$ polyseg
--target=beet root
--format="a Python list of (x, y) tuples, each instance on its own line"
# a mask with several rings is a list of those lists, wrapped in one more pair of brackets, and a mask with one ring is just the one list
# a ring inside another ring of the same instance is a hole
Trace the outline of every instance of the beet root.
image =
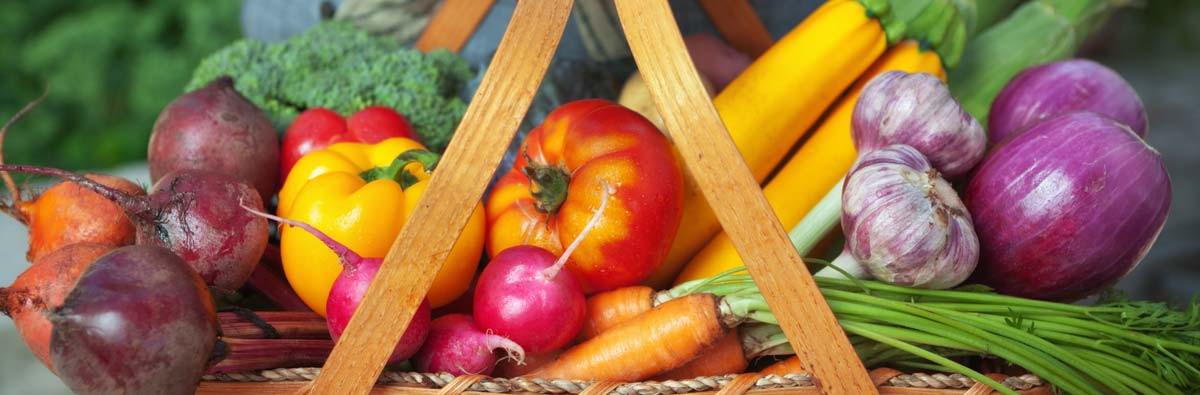
[(257, 193), (247, 185), (216, 173), (186, 170), (166, 175), (154, 185), (148, 196), (135, 196), (65, 170), (27, 165), (0, 165), (0, 170), (46, 175), (61, 178), (91, 190), (120, 206), (136, 227), (136, 244), (167, 247), (197, 271), (207, 284), (225, 290), (237, 290), (245, 283), (257, 265), (266, 247), (268, 235), (267, 221), (241, 209), (242, 205), (262, 210), (263, 204)]
[[(116, 247), (133, 244), (136, 238), (134, 225), (126, 216), (121, 207), (90, 190), (72, 182), (61, 182), (45, 190), (35, 200), (19, 202), (16, 206), (28, 227), (29, 237), (29, 248), (25, 258), (31, 263), (52, 252), (74, 243), (88, 243), (107, 244)], [(98, 174), (89, 174), (85, 176), (99, 183), (135, 196), (145, 195), (145, 191), (135, 183), (120, 177)]]
[(50, 356), (56, 371), (65, 384), (77, 393), (193, 394), (214, 348), (218, 326), (212, 300), (202, 279), (177, 256), (164, 248), (148, 246), (130, 246), (117, 249), (99, 258), (87, 268), (59, 308), (49, 314), (52, 325)]
[(44, 365), (53, 370), (49, 352), (50, 344), (51, 324), (45, 313), (61, 306), (66, 297), (86, 268), (99, 257), (116, 248), (110, 245), (87, 243), (79, 243), (66, 246), (43, 256), (18, 276), (9, 288), (0, 288), (0, 310), (11, 317), (22, 339), (30, 350)]
[(140, 226), (137, 238), (139, 244), (164, 246), (177, 254), (192, 266), (209, 285), (228, 290), (237, 290), (247, 281), (264, 253), (269, 233), (266, 220), (248, 213), (241, 208), (241, 203), (261, 210), (263, 204), (253, 190), (244, 184), (235, 182), (217, 174), (197, 171), (183, 171), (166, 175), (151, 187), (150, 204), (157, 211), (152, 226)]
[(178, 97), (161, 112), (154, 125), (148, 148), (148, 159), (152, 181), (156, 182), (170, 173), (182, 170), (208, 170), (248, 183), (258, 191), (263, 201), (269, 201), (276, 191), (279, 171), (279, 143), (278, 134), (264, 113), (235, 89), (232, 78), (226, 76), (218, 78), (201, 88)]

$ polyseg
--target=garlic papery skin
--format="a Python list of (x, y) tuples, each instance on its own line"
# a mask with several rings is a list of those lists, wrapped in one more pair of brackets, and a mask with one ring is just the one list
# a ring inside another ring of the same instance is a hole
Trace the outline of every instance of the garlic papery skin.
[(983, 158), (987, 141), (983, 127), (954, 99), (946, 85), (935, 76), (924, 73), (911, 74), (900, 71), (889, 71), (872, 79), (864, 89), (854, 109), (852, 121), (852, 136), (858, 152), (865, 153), (894, 144), (909, 145), (925, 155), (937, 170), (948, 177), (955, 177), (968, 172)]
[(935, 289), (951, 288), (966, 280), (977, 265), (979, 254), (979, 243), (972, 224), (970, 215), (950, 184), (944, 180), (919, 151), (907, 145), (892, 145), (873, 151), (862, 156), (849, 172), (843, 186), (841, 223), (846, 239), (844, 258), (839, 258), (840, 265), (851, 258), (875, 279), (899, 285)]

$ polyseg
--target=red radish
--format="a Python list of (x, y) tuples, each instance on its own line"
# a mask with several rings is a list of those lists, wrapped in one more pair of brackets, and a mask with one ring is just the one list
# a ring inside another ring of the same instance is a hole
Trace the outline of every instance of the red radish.
[(235, 89), (232, 78), (226, 76), (215, 79), (204, 87), (178, 97), (161, 112), (155, 123), (148, 147), (148, 160), (152, 182), (156, 182), (171, 173), (182, 170), (201, 170), (215, 172), (246, 183), (257, 190), (262, 201), (269, 201), (276, 191), (279, 169), (279, 143), (277, 132), (264, 113)]
[(109, 245), (86, 243), (78, 243), (63, 247), (42, 257), (36, 261), (16, 278), (9, 288), (0, 288), (0, 312), (11, 317), (22, 339), (32, 353), (48, 367), (52, 367), (49, 354), (51, 326), (46, 313), (60, 306), (86, 268), (99, 257), (116, 248)]
[(337, 113), (331, 110), (317, 107), (306, 110), (297, 116), (285, 132), (280, 155), (280, 182), (286, 179), (287, 175), (296, 162), (304, 155), (310, 152), (344, 140), (348, 131), (346, 120)]
[(446, 372), (454, 374), (475, 374), (490, 375), (498, 362), (494, 350), (503, 350), (520, 364), (524, 362), (524, 351), (521, 346), (509, 339), (498, 335), (486, 332), (479, 327), (470, 316), (461, 314), (451, 314), (437, 318), (431, 323), (429, 335), (424, 344), (415, 356), (413, 362), (419, 372)]
[(384, 106), (369, 106), (350, 116), (347, 121), (349, 132), (355, 140), (367, 143), (375, 143), (393, 137), (403, 137), (416, 140), (411, 124), (401, 115), (391, 108)]
[(577, 237), (564, 251), (561, 257), (556, 257), (550, 252), (536, 246), (515, 246), (502, 251), (491, 260), (480, 276), (475, 288), (473, 313), (476, 321), (483, 328), (509, 338), (519, 344), (532, 356), (559, 349), (569, 343), (581, 329), (585, 319), (586, 301), (582, 287), (573, 276), (562, 271), (571, 254), (600, 220), (614, 189), (605, 182), (599, 207)]
[(104, 185), (72, 172), (53, 168), (23, 165), (0, 165), (0, 170), (38, 174), (61, 178), (91, 190), (120, 206), (137, 227), (137, 244), (164, 246), (185, 260), (209, 285), (225, 290), (237, 290), (245, 283), (258, 263), (266, 247), (269, 230), (266, 221), (240, 209), (239, 204), (245, 203), (261, 209), (262, 201), (251, 187), (219, 174), (188, 170), (166, 175), (153, 186), (148, 196), (136, 196)]
[[(22, 200), (22, 191), (7, 172), (0, 172), (0, 176), (11, 194), (11, 201), (7, 203), (0, 201), (0, 211), (5, 212), (28, 227), (29, 243), (26, 258), (32, 264), (47, 254), (74, 243), (96, 243), (122, 246), (135, 243), (135, 228), (119, 206), (88, 190), (70, 182), (62, 182), (47, 189), (31, 200)], [(119, 177), (89, 173), (86, 177), (105, 185), (136, 195), (144, 195), (142, 188), (130, 181)], [(0, 164), (4, 163), (2, 146), (9, 128), (25, 114), (32, 110), (44, 97), (44, 95), (23, 108), (0, 128)]]
[[(365, 258), (361, 256), (309, 224), (276, 216), (259, 211), (247, 206), (242, 207), (250, 213), (288, 225), (303, 229), (321, 241), (340, 258), (343, 269), (332, 287), (326, 303), (326, 319), (329, 326), (329, 331), (334, 340), (338, 340), (365, 295), (370, 284), (383, 262), (383, 258)], [(410, 358), (420, 347), (429, 332), (431, 306), (426, 299), (420, 305), (389, 359), (389, 364)]]

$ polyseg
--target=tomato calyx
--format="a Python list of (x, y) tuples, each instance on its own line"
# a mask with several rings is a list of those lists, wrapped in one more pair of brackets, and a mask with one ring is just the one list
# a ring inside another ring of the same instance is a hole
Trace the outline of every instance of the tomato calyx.
[(521, 170), (531, 182), (530, 187), (531, 194), (535, 200), (535, 206), (540, 212), (548, 214), (555, 214), (566, 199), (570, 180), (570, 174), (560, 166), (537, 164), (531, 161)]
[(427, 173), (432, 173), (436, 167), (441, 156), (431, 151), (420, 149), (412, 149), (399, 154), (388, 166), (375, 167), (362, 172), (359, 174), (362, 179), (367, 182), (383, 179), (388, 179), (393, 180), (400, 184), (401, 188), (406, 189), (420, 180), (415, 175), (404, 169), (409, 164), (415, 162), (419, 162)]

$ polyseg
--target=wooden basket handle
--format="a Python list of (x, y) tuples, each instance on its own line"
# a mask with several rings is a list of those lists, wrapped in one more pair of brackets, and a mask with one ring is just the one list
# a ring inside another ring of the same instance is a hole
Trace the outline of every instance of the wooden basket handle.
[(700, 4), (718, 31), (731, 46), (755, 59), (768, 49), (774, 41), (761, 19), (747, 0), (699, 0)]
[(369, 393), (418, 306), (423, 299), (453, 245), (472, 212), (463, 208), (476, 206), (525, 114), (558, 46), (572, 6), (573, 0), (519, 1), (494, 58), (426, 190), (386, 256), (381, 268), (316, 380), (312, 392), (320, 394), (365, 394)]
[(617, 11), (639, 70), (642, 74), (672, 139), (707, 200), (740, 254), (806, 370), (814, 374), (818, 388), (826, 394), (878, 394), (868, 374), (787, 235), (724, 126), (703, 85), (684, 46), (680, 32), (666, 0), (616, 0)]
[(494, 0), (444, 0), (440, 7), (434, 13), (425, 29), (415, 42), (414, 47), (422, 52), (426, 52), (436, 49), (447, 49), (453, 52), (459, 52), (472, 35), (494, 4)]

